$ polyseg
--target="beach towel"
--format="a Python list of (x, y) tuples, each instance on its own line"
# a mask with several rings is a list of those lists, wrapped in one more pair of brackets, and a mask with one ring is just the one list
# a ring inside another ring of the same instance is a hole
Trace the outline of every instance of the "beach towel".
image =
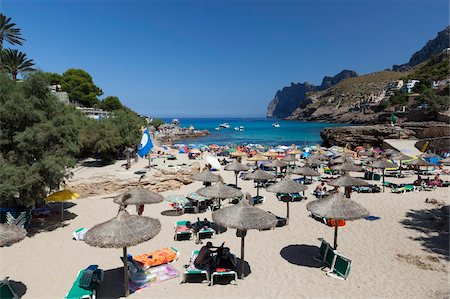
[(172, 265), (168, 264), (164, 264), (159, 266), (150, 268), (144, 277), (137, 278), (137, 277), (130, 276), (129, 289), (131, 293), (142, 290), (148, 287), (167, 280), (178, 277), (180, 274)]
[(187, 232), (191, 231), (191, 229), (186, 227), (187, 226), (182, 225), (184, 226), (177, 226), (175, 230), (177, 232), (175, 233), (183, 232)]
[(378, 220), (382, 218), (377, 216), (370, 216), (372, 215), (365, 217), (365, 220), (372, 221)]
[(152, 267), (160, 265), (174, 261), (177, 257), (176, 252), (169, 248), (165, 248), (160, 250), (159, 250), (145, 254), (134, 256), (133, 255), (133, 260), (134, 260), (140, 263), (145, 267)]

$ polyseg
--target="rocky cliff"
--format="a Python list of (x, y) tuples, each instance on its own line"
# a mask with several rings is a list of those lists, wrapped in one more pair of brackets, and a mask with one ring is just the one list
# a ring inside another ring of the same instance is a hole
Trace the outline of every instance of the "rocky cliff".
[(281, 118), (288, 117), (296, 109), (301, 106), (305, 106), (304, 100), (307, 93), (313, 91), (319, 91), (333, 86), (343, 80), (357, 76), (356, 72), (348, 70), (344, 70), (333, 77), (326, 76), (324, 77), (320, 86), (316, 86), (307, 82), (301, 83), (293, 83), (289, 86), (277, 91), (275, 96), (268, 106), (267, 113), (267, 117)]
[(400, 65), (394, 65), (393, 68), (394, 71), (404, 71), (409, 69), (423, 62), (440, 53), (444, 50), (450, 47), (450, 26), (449, 26), (438, 33), (436, 38), (429, 40), (423, 48), (412, 55), (408, 63)]

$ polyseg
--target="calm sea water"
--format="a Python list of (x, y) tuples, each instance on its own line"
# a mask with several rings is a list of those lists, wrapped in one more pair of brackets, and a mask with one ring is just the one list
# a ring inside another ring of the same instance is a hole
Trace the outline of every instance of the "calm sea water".
[[(182, 141), (188, 143), (217, 144), (221, 145), (230, 144), (242, 144), (255, 143), (272, 146), (281, 145), (289, 145), (293, 144), (300, 145), (313, 145), (323, 143), (319, 132), (326, 127), (342, 126), (346, 124), (288, 121), (278, 119), (254, 118), (179, 118), (181, 127), (188, 127), (192, 125), (197, 129), (205, 129), (209, 131), (211, 135), (204, 137)], [(230, 128), (217, 131), (214, 129), (223, 123), (228, 123)], [(246, 131), (240, 132), (233, 129), (239, 126), (244, 126)], [(271, 125), (276, 122), (281, 126), (276, 128)], [(163, 119), (168, 123), (173, 119)]]

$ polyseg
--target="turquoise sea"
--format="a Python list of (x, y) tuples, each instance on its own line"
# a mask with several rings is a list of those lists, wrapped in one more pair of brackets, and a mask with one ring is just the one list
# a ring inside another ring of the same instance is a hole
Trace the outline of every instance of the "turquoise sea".
[[(311, 122), (289, 121), (278, 119), (254, 118), (179, 118), (181, 127), (188, 127), (192, 125), (197, 129), (205, 129), (209, 131), (211, 135), (204, 137), (182, 141), (183, 143), (206, 144), (217, 144), (221, 145), (230, 144), (243, 144), (254, 143), (271, 146), (296, 144), (297, 145), (314, 145), (323, 143), (319, 132), (326, 127), (344, 126), (345, 124)], [(218, 131), (214, 129), (223, 123), (228, 123), (230, 128)], [(244, 131), (235, 131), (234, 127), (244, 126)], [(277, 129), (271, 125), (277, 123), (281, 126)], [(165, 117), (164, 121), (169, 122), (173, 120)]]

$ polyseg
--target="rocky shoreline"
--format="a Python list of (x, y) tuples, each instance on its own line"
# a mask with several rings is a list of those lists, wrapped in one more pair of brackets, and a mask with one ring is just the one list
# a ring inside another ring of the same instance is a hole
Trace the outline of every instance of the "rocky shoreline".
[(392, 126), (387, 124), (383, 124), (362, 126), (350, 126), (325, 128), (321, 132), (321, 137), (324, 141), (325, 146), (333, 145), (344, 146), (349, 145), (353, 147), (362, 145), (367, 146), (376, 146), (381, 147), (384, 139), (418, 139), (418, 141), (421, 139), (445, 139), (450, 137), (450, 124), (442, 122), (405, 122), (398, 126)]

